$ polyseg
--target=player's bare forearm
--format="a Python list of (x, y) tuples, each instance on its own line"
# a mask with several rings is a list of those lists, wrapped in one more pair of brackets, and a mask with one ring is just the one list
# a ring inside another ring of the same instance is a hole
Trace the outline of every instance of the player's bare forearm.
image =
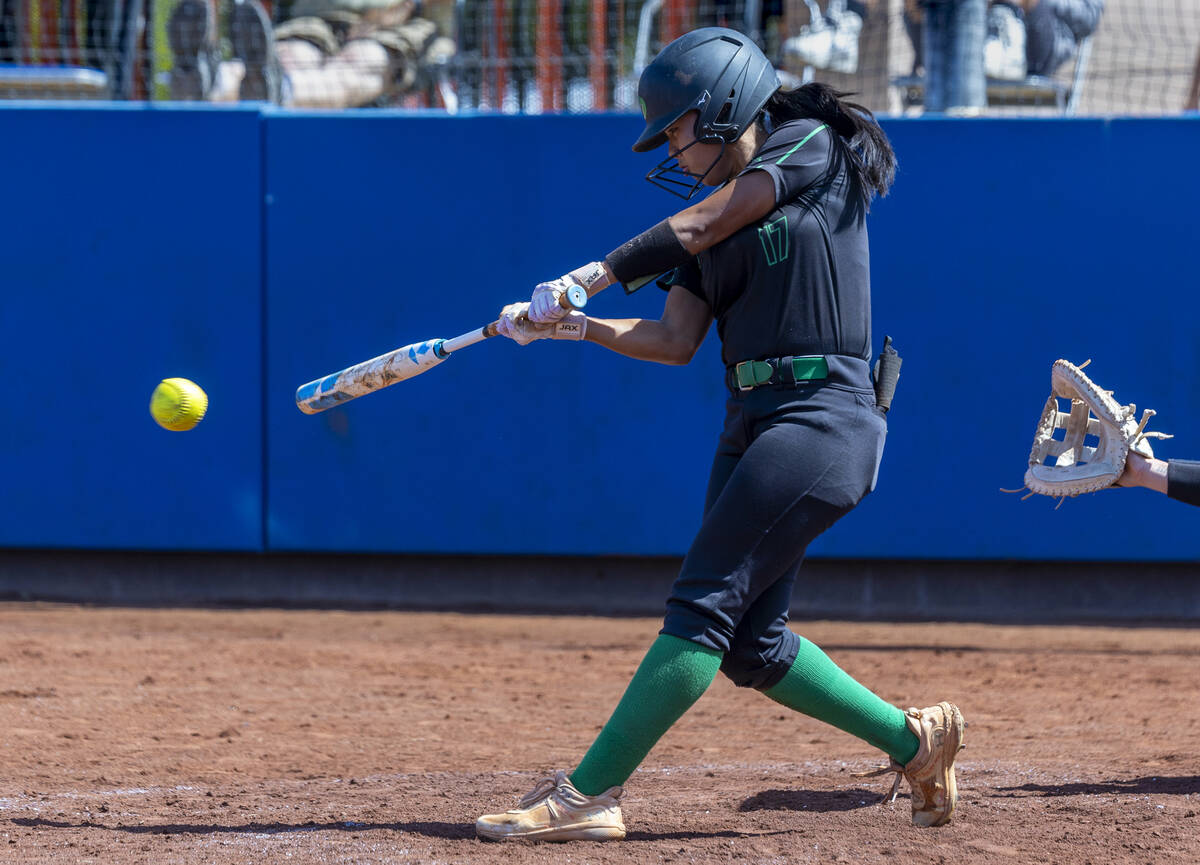
[(673, 365), (687, 364), (694, 355), (698, 345), (673, 333), (661, 320), (643, 319), (589, 319), (585, 339), (623, 355), (641, 360)]
[(673, 286), (669, 292), (661, 319), (589, 319), (585, 338), (618, 353), (641, 360), (676, 365), (688, 363), (704, 340), (712, 320), (710, 308), (705, 302), (680, 286)]
[(738, 177), (704, 199), (669, 218), (668, 222), (683, 247), (693, 255), (709, 248), (771, 212), (775, 205), (774, 184), (770, 176), (763, 171), (752, 171)]

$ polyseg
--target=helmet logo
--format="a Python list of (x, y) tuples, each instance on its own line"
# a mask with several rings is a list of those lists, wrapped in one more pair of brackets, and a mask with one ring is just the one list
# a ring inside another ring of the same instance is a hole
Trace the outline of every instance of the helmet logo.
[(648, 118), (647, 117), (647, 107), (644, 98), (639, 97), (639, 101), (642, 114), (644, 119)]

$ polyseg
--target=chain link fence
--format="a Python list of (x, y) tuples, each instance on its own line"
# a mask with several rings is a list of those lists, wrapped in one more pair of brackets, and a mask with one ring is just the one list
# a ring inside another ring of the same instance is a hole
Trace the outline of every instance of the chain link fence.
[[(0, 98), (230, 101), (248, 99), (324, 108), (377, 106), (514, 113), (636, 111), (636, 77), (665, 43), (696, 26), (723, 25), (751, 35), (777, 66), (787, 87), (815, 79), (856, 94), (858, 100), (880, 114), (919, 114), (925, 110), (924, 29), (929, 0), (776, 0), (772, 2), (634, 0), (512, 0), (416, 2), (409, 0), (40, 0), (0, 0)], [(976, 112), (991, 115), (1167, 115), (1200, 108), (1200, 0), (935, 0), (947, 7), (977, 6), (966, 52), (986, 70), (986, 105)], [(1060, 11), (1054, 57), (1035, 57), (1039, 27)], [(1089, 6), (1099, 9), (1098, 23), (1078, 20)]]

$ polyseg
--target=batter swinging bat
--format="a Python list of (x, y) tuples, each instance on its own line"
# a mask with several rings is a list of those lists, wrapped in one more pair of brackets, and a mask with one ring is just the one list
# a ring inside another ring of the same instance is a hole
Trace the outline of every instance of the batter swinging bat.
[[(434, 339), (405, 346), (303, 385), (296, 391), (296, 402), (299, 409), (306, 414), (314, 414), (420, 374), (444, 361), (451, 353), (496, 335), (496, 321), (452, 339)], [(573, 286), (560, 297), (560, 304), (567, 309), (583, 309), (587, 301), (587, 291), (581, 286)]]

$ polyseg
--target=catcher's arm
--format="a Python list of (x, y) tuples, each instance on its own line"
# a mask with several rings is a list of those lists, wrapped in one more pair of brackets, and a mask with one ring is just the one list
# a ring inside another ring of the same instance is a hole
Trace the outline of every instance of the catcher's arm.
[(1124, 471), (1118, 481), (1119, 485), (1128, 487), (1139, 486), (1160, 492), (1177, 501), (1200, 507), (1200, 461), (1174, 459), (1167, 461), (1156, 458), (1145, 458), (1131, 451)]
[(1125, 487), (1144, 487), (1164, 494), (1168, 493), (1168, 472), (1169, 466), (1166, 461), (1155, 458), (1146, 458), (1132, 451), (1126, 461), (1125, 468), (1115, 484)]

